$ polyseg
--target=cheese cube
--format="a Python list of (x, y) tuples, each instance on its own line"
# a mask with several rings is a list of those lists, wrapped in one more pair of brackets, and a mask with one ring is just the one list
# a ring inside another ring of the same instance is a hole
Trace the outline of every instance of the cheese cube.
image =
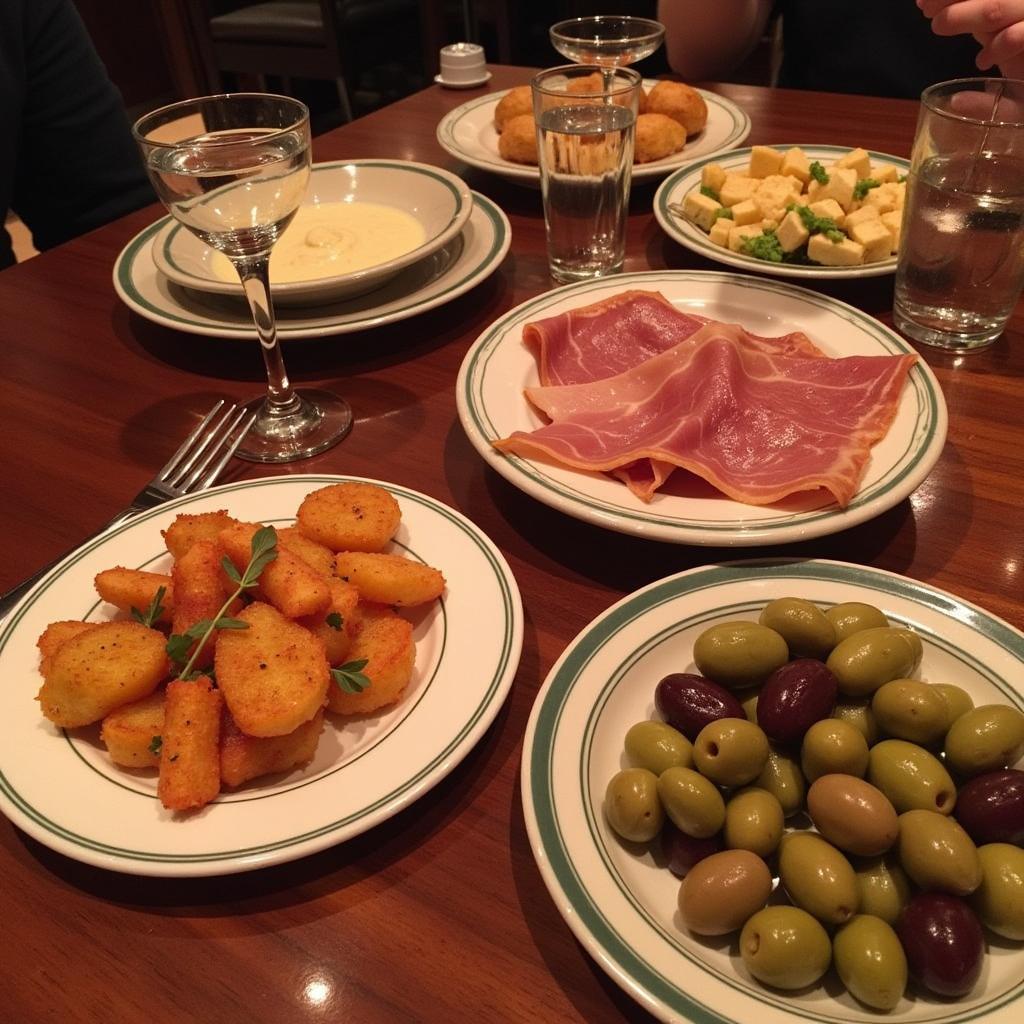
[(742, 200), (752, 198), (760, 180), (743, 175), (728, 173), (719, 191), (722, 206), (731, 207)]
[(855, 266), (863, 264), (864, 250), (862, 245), (854, 240), (845, 237), (841, 242), (833, 242), (824, 234), (814, 234), (809, 239), (807, 252), (809, 259), (825, 266)]
[(788, 212), (776, 230), (776, 235), (783, 251), (788, 253), (797, 249), (808, 241), (809, 233), (798, 213), (795, 210)]
[(762, 226), (760, 222), (753, 224), (733, 226), (730, 232), (728, 243), (728, 248), (738, 253), (741, 249), (743, 241), (747, 238), (758, 236), (762, 233)]
[(849, 234), (854, 225), (867, 221), (880, 218), (880, 214), (877, 207), (870, 205), (864, 205), (853, 212), (846, 215), (844, 228)]
[(758, 204), (754, 199), (746, 199), (736, 204), (731, 208), (733, 216), (732, 218), (734, 225), (740, 226), (760, 221), (763, 219), (761, 209)]
[(834, 163), (833, 167), (850, 168), (855, 169), (858, 179), (872, 178), (870, 157), (869, 153), (862, 148), (857, 148), (846, 154)]
[(903, 212), (902, 210), (896, 210), (881, 214), (880, 218), (882, 222), (890, 231), (892, 238), (892, 252), (898, 252), (900, 243)]
[(685, 197), (683, 209), (685, 216), (704, 231), (709, 231), (717, 217), (721, 204), (696, 190), (691, 192)]
[(779, 173), (797, 178), (802, 185), (806, 185), (810, 179), (809, 161), (803, 150), (798, 147), (793, 147), (784, 154)]
[(897, 182), (901, 173), (900, 169), (894, 165), (890, 164), (877, 164), (873, 166), (870, 177), (882, 184), (893, 182)]
[(775, 174), (762, 179), (755, 192), (753, 198), (759, 206), (765, 218), (780, 221), (785, 215), (787, 206), (798, 201), (801, 193), (801, 186), (798, 180), (791, 177)]
[(828, 183), (822, 184), (816, 180), (812, 180), (808, 187), (808, 196), (812, 202), (822, 201), (829, 198), (834, 199), (845, 210), (849, 210), (853, 199), (853, 192), (857, 179), (857, 173), (854, 169), (833, 166), (828, 172)]
[(704, 166), (701, 175), (701, 185), (717, 192), (719, 192), (726, 177), (726, 172), (720, 163), (713, 162)]
[(784, 154), (768, 146), (754, 145), (751, 150), (750, 160), (748, 173), (750, 177), (763, 178), (780, 172)]
[(892, 251), (892, 235), (887, 226), (879, 218), (860, 222), (853, 227), (850, 233), (852, 238), (863, 246), (863, 260), (865, 264), (879, 261), (888, 258)]
[(862, 201), (864, 206), (874, 206), (881, 214), (898, 208), (902, 208), (903, 202), (903, 185), (895, 183), (888, 183), (869, 190)]
[(847, 215), (842, 207), (833, 199), (823, 199), (809, 204), (809, 207), (814, 214), (819, 217), (827, 217), (833, 219), (837, 227), (843, 228), (846, 221)]
[(725, 217), (719, 217), (715, 221), (710, 230), (709, 235), (710, 240), (716, 244), (724, 247), (728, 246), (730, 233), (733, 227), (733, 222), (729, 219)]

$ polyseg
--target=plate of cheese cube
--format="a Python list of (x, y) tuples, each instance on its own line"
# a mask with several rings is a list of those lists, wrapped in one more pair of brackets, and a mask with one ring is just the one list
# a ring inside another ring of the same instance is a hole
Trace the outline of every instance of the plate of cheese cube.
[(792, 277), (816, 278), (881, 276), (895, 271), (909, 163), (906, 159), (863, 149), (824, 145), (782, 145), (745, 147), (709, 157), (680, 169), (665, 180), (654, 197), (654, 213), (663, 229), (683, 246), (711, 259), (745, 269)]

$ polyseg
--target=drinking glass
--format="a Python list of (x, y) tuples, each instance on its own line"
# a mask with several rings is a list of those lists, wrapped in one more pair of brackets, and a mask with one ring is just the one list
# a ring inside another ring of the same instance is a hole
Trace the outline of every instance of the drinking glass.
[(1024, 81), (981, 78), (938, 83), (923, 91), (909, 174), (895, 284), (894, 320), (898, 329), (915, 340), (954, 352), (965, 352), (989, 346), (1002, 332), (1024, 285)]
[(571, 62), (583, 64), (598, 64), (606, 66), (625, 66), (636, 62), (656, 51), (663, 41), (665, 30), (661, 23), (647, 18), (612, 15), (599, 15), (590, 17), (579, 17), (560, 21), (549, 28), (549, 37), (554, 48)]
[(283, 96), (239, 93), (201, 97), (165, 106), (141, 118), (132, 128), (157, 194), (173, 216), (205, 243), (227, 256), (237, 271), (254, 320), (267, 373), (268, 394), (247, 404), (248, 411), (257, 413), (255, 424), (236, 454), (252, 462), (287, 462), (311, 456), (342, 440), (352, 426), (352, 411), (343, 399), (325, 390), (295, 390), (288, 379), (277, 335), (269, 281), (269, 262), (272, 249), (303, 201), (310, 177), (310, 144), (309, 111), (302, 102)]

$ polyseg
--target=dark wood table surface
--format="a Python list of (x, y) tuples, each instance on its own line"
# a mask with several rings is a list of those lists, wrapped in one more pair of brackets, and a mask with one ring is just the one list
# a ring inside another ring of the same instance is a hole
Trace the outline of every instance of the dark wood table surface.
[[(513, 232), (511, 253), (493, 276), (447, 306), (392, 326), (331, 339), (287, 343), (285, 355), (293, 378), (342, 391), (356, 409), (356, 427), (341, 445), (307, 462), (271, 469), (237, 463), (233, 477), (332, 471), (387, 479), (437, 496), (474, 520), (505, 553), (521, 588), (527, 622), (521, 662), (510, 697), (485, 737), (453, 773), (419, 802), (366, 834), (298, 862), (222, 878), (163, 881), (108, 872), (69, 860), (0, 821), (3, 957), (0, 961), (0, 1018), (21, 1024), (38, 1021), (469, 1021), (612, 1021), (648, 1019), (577, 944), (545, 889), (528, 845), (519, 790), (522, 736), (536, 692), (562, 649), (591, 619), (625, 594), (671, 572), (726, 558), (776, 554), (833, 558), (881, 567), (945, 588), (1024, 628), (1024, 561), (1024, 316), (1019, 308), (1004, 336), (985, 352), (959, 357), (921, 349), (942, 384), (950, 414), (949, 440), (932, 474), (911, 497), (869, 523), (821, 540), (754, 552), (667, 545), (604, 532), (535, 503), (486, 467), (465, 438), (456, 415), (454, 384), (464, 354), (482, 329), (516, 304), (549, 289), (539, 192), (460, 165), (435, 142), (435, 126), (446, 112), (478, 94), (431, 88), (315, 140), (314, 160), (387, 156), (451, 168), (508, 212)], [(182, 334), (144, 321), (121, 305), (110, 283), (113, 261), (131, 236), (164, 213), (156, 205), (0, 274), (0, 431), (3, 471), (0, 591), (103, 524), (143, 484), (214, 397), (248, 398), (262, 386), (262, 365), (254, 346)], [(908, 156), (917, 112), (912, 102), (720, 85), (752, 117), (751, 143), (837, 143)], [(632, 194), (626, 269), (715, 267), (665, 237), (651, 213), (654, 185), (641, 185)], [(891, 325), (892, 278), (881, 277), (820, 287)], [(527, 69), (495, 68), (490, 90), (527, 82)], [(4, 678), (31, 700), (37, 681)]]

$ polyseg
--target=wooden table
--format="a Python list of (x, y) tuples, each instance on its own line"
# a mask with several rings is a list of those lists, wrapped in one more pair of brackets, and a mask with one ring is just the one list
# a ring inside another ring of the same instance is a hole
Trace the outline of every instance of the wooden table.
[[(467, 442), (455, 414), (454, 381), (463, 356), (480, 331), (508, 309), (548, 288), (539, 193), (460, 166), (440, 149), (433, 134), (441, 115), (476, 94), (432, 88), (315, 140), (315, 160), (384, 156), (434, 163), (454, 170), (507, 211), (513, 227), (512, 250), (498, 273), (455, 302), (403, 323), (338, 339), (289, 343), (285, 354), (294, 379), (334, 387), (349, 397), (359, 421), (345, 443), (316, 458), (270, 472), (342, 472), (385, 478), (432, 494), (470, 516), (504, 551), (518, 580), (526, 609), (525, 645), (511, 697), (482, 742), (444, 782), (408, 810), (357, 839), (295, 863), (226, 878), (163, 881), (106, 873), (54, 854), (4, 821), (0, 825), (0, 890), (4, 895), (0, 1017), (13, 1022), (235, 1021), (615, 1021), (648, 1019), (577, 944), (546, 891), (528, 847), (519, 792), (521, 738), (537, 690), (567, 641), (623, 594), (676, 570), (751, 553), (657, 544), (601, 531), (535, 503), (488, 469)], [(262, 367), (253, 347), (175, 333), (129, 314), (111, 288), (111, 266), (124, 243), (163, 212), (154, 206), (0, 274), (3, 476), (0, 590), (11, 585), (106, 521), (149, 476), (215, 396), (248, 397), (261, 386)], [(1019, 309), (1004, 336), (985, 352), (959, 357), (921, 350), (941, 381), (950, 411), (949, 443), (930, 477), (908, 500), (871, 522), (830, 538), (762, 552), (860, 561), (939, 585), (1024, 628), (1024, 411), (1024, 317)], [(908, 155), (917, 108), (909, 102), (721, 86), (753, 119), (750, 143), (838, 143)], [(713, 267), (666, 238), (651, 215), (653, 187), (633, 194), (626, 269)], [(821, 288), (891, 324), (892, 278), (882, 277)], [(495, 67), (492, 90), (526, 82), (527, 70)], [(237, 465), (235, 476), (264, 475), (259, 466)], [(3, 679), (4, 684), (35, 692), (35, 681)]]

